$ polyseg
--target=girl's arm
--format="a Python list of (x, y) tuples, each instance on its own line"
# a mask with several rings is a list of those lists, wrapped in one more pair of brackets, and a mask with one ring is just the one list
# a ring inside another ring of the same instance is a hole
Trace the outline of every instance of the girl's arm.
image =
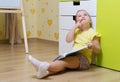
[(100, 48), (99, 38), (95, 37), (92, 42), (88, 44), (88, 48), (92, 50), (94, 53), (99, 54), (101, 49)]
[(74, 36), (76, 28), (81, 27), (81, 23), (79, 22), (77, 22), (68, 33), (66, 37), (66, 42), (72, 42), (74, 40)]
[(66, 37), (66, 42), (72, 42), (73, 41), (76, 28), (74, 26), (68, 33)]

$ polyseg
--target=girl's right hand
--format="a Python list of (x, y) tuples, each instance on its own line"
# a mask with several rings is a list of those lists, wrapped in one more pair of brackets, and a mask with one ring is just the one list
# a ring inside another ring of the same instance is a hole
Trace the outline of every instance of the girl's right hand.
[(76, 22), (75, 26), (76, 28), (80, 28), (82, 25), (82, 21), (84, 20), (79, 20), (81, 21)]

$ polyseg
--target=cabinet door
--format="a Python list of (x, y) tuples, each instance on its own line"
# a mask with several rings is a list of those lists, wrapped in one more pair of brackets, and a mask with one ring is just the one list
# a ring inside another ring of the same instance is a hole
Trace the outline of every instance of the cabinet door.
[(74, 5), (74, 3), (72, 2), (60, 2), (60, 8), (59, 6), (60, 14), (61, 15), (75, 15), (77, 10), (84, 9), (89, 12), (91, 16), (96, 16), (96, 0), (81, 0), (79, 4), (81, 5)]
[(110, 0), (98, 0), (97, 16), (97, 26), (96, 30), (101, 34), (101, 45), (102, 51), (100, 55), (98, 55), (98, 60), (97, 65), (103, 66), (109, 68), (113, 69), (118, 70), (120, 71), (120, 35), (119, 37), (120, 33), (120, 10), (118, 9), (120, 6), (120, 0), (114, 0), (116, 1)]
[[(60, 16), (59, 22), (59, 26), (61, 26), (58, 28), (63, 29), (71, 29), (75, 23), (74, 19), (73, 21), (73, 16), (71, 15), (72, 16), (67, 15), (69, 16)], [(96, 17), (92, 16), (94, 17), (91, 17), (92, 21), (92, 25), (95, 30), (96, 26)]]
[(59, 33), (60, 33), (59, 42), (59, 53), (60, 55), (66, 52), (70, 51), (73, 44), (73, 42), (69, 43), (66, 42), (66, 36), (69, 31), (70, 30), (61, 30), (60, 28)]
[(59, 26), (61, 26), (58, 28), (63, 29), (71, 29), (72, 27), (75, 23), (74, 19), (73, 21), (73, 16), (72, 15), (70, 16), (60, 16), (59, 22)]

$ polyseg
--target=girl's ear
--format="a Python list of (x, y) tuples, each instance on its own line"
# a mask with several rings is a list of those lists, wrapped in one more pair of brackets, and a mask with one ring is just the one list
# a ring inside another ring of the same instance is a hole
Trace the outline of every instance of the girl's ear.
[(92, 28), (92, 20), (90, 18), (90, 25)]
[(90, 16), (89, 15), (90, 23), (92, 23), (92, 20)]
[(90, 17), (90, 23), (92, 23), (92, 19)]

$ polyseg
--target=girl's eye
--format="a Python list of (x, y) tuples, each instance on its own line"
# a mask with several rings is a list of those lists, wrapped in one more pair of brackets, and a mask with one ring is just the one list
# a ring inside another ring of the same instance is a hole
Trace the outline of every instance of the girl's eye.
[(81, 15), (78, 16), (81, 17)]
[(84, 16), (89, 16), (86, 14), (84, 14)]

